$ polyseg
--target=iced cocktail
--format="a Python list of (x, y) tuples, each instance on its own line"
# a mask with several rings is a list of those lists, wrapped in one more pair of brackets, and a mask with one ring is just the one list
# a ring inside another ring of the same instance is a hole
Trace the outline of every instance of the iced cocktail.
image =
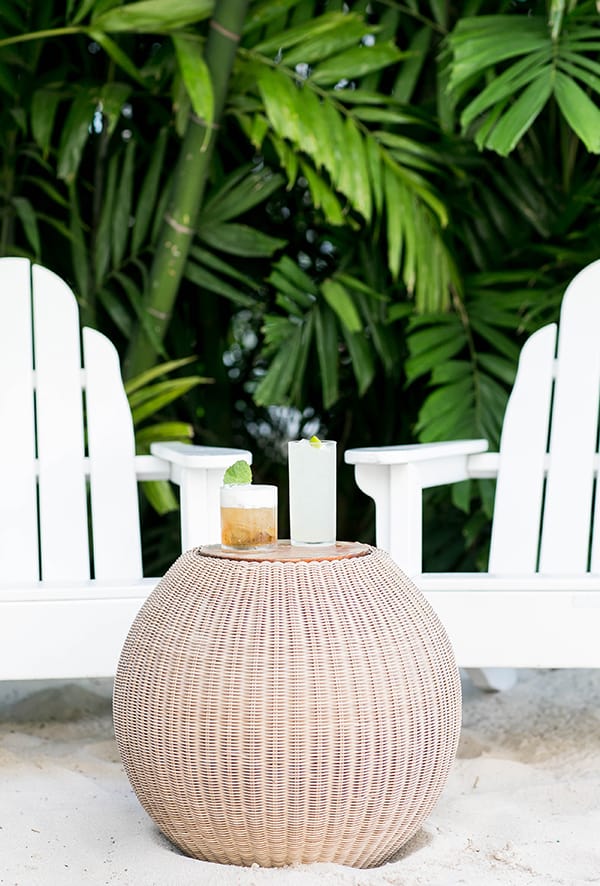
[(336, 441), (322, 441), (314, 438), (288, 442), (288, 455), (291, 544), (296, 545), (318, 544), (325, 545), (335, 545), (336, 539)]
[(269, 485), (237, 484), (221, 486), (221, 540), (223, 548), (231, 550), (250, 550), (268, 548), (276, 544), (277, 540), (277, 487)]

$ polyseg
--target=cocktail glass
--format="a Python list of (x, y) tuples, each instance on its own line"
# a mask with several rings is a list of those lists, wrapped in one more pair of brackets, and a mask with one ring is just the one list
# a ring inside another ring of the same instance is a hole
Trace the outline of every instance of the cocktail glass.
[(236, 485), (224, 485), (220, 491), (221, 521), (221, 536), (222, 548), (229, 550), (249, 550), (266, 549), (277, 544), (277, 487), (270, 485), (238, 484)]
[(296, 545), (334, 545), (336, 541), (336, 442), (327, 440), (314, 442), (304, 439), (299, 441), (289, 441), (288, 446), (288, 458), (291, 544)]

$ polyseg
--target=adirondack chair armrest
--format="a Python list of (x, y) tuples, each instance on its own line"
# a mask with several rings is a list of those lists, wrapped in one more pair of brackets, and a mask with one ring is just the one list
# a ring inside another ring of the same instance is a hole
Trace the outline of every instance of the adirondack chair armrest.
[(349, 449), (345, 453), (345, 462), (355, 466), (355, 479), (359, 488), (375, 501), (376, 544), (387, 551), (407, 574), (413, 575), (422, 571), (422, 490), (427, 487), (461, 481), (470, 477), (469, 458), (487, 450), (489, 444), (483, 439), (434, 443)]
[(180, 487), (180, 504), (182, 547), (183, 551), (200, 544), (214, 544), (220, 541), (219, 491), (225, 470), (237, 460), (244, 460), (251, 464), (253, 455), (247, 450), (222, 447), (200, 446), (175, 442), (155, 442), (150, 448), (153, 455), (167, 462), (170, 467), (170, 480)]
[[(211, 470), (224, 470), (238, 460), (244, 460), (252, 464), (252, 454), (247, 450), (223, 447), (203, 446), (169, 441), (152, 443), (150, 447), (152, 454), (167, 461), (175, 467), (191, 469), (200, 468)], [(175, 478), (173, 482), (179, 482)]]

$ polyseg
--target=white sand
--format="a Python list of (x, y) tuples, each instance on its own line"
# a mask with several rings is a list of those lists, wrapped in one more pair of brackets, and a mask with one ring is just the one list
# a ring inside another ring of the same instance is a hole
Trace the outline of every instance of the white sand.
[(184, 857), (165, 840), (138, 803), (120, 765), (113, 736), (108, 682), (65, 685), (0, 684), (0, 882), (4, 886), (51, 886), (95, 884), (126, 884), (132, 886), (341, 886), (487, 886), (493, 884), (508, 886), (600, 884), (600, 671), (523, 671), (516, 687), (502, 694), (485, 694), (465, 685), (464, 722), (459, 755), (442, 798), (420, 831), (398, 857), (380, 868), (363, 871), (329, 864), (280, 869), (240, 868), (210, 864)]

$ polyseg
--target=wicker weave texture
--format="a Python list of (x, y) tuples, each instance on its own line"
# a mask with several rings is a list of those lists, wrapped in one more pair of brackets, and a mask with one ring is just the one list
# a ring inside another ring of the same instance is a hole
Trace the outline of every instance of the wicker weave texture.
[(124, 645), (115, 681), (114, 722), (120, 755), (137, 798), (165, 835), (186, 854), (218, 863), (271, 866), (322, 861), (367, 868), (385, 861), (414, 834), (439, 798), (454, 759), (460, 731), (461, 703), (459, 674), (445, 630), (424, 597), (383, 551), (373, 548), (364, 556), (321, 562), (244, 562), (213, 558), (189, 550), (176, 561), (141, 610)]

